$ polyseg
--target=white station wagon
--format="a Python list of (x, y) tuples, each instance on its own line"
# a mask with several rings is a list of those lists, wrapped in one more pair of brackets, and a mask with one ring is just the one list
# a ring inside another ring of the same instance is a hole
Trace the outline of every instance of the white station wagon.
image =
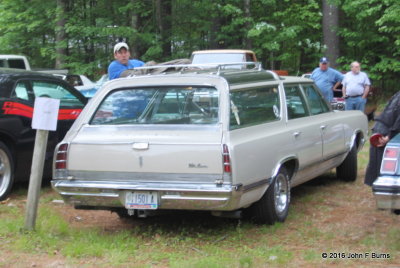
[(189, 68), (185, 71), (156, 75), (135, 76), (112, 80), (97, 93), (85, 108), (56, 150), (52, 186), (68, 203), (79, 209), (104, 209), (117, 212), (120, 216), (133, 215), (144, 217), (165, 210), (207, 210), (216, 216), (239, 217), (244, 210), (257, 222), (272, 224), (277, 221), (283, 222), (288, 214), (291, 188), (336, 168), (338, 178), (347, 181), (354, 181), (357, 176), (357, 153), (363, 145), (367, 134), (367, 117), (359, 111), (332, 111), (314, 84), (312, 80), (296, 77), (279, 77), (275, 73), (258, 68), (250, 70), (223, 69), (219, 68), (201, 70)]

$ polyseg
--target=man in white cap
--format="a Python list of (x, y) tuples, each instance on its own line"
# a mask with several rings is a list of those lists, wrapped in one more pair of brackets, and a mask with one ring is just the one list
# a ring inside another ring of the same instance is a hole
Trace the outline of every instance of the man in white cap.
[(130, 57), (130, 53), (129, 48), (127, 44), (123, 42), (118, 42), (114, 47), (114, 55), (115, 61), (111, 62), (108, 68), (108, 72), (109, 78), (110, 80), (114, 79), (119, 78), (122, 73), (126, 70), (136, 68), (134, 67), (139, 67), (144, 65), (144, 62), (141, 61), (136, 59), (129, 59)]

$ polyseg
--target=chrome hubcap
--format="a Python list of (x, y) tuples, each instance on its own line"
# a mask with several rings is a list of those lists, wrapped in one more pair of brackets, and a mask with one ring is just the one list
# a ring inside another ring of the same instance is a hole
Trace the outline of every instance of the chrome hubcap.
[(10, 183), (11, 175), (11, 169), (9, 160), (7, 154), (2, 150), (0, 150), (0, 196), (2, 196), (4, 194), (8, 187)]
[(284, 212), (287, 207), (288, 203), (289, 193), (289, 187), (288, 182), (285, 177), (285, 176), (281, 174), (280, 173), (276, 179), (274, 192), (275, 194), (275, 207), (278, 213), (280, 213)]

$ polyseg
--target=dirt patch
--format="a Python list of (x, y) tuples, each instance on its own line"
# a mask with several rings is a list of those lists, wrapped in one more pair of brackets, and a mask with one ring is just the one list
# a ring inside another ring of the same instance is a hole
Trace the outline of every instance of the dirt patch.
[[(225, 233), (224, 229), (237, 229), (246, 224), (245, 231), (245, 239), (240, 243), (247, 248), (256, 250), (268, 243), (269, 247), (280, 246), (294, 254), (294, 260), (288, 267), (312, 267), (316, 263), (321, 267), (400, 267), (400, 257), (398, 246), (392, 248), (389, 242), (400, 238), (400, 217), (390, 212), (376, 209), (375, 201), (370, 187), (363, 184), (363, 171), (356, 182), (348, 183), (337, 181), (333, 173), (318, 178), (292, 190), (292, 200), (289, 216), (285, 223), (273, 233), (273, 237), (279, 237), (278, 241), (268, 240), (270, 236), (274, 227), (257, 226), (241, 220), (215, 218), (206, 213), (183, 212), (143, 219), (120, 219), (117, 214), (106, 211), (95, 211), (77, 210), (70, 206), (57, 202), (61, 198), (46, 185), (41, 199), (68, 222), (73, 229), (97, 228), (108, 234), (115, 234), (123, 230), (139, 229), (138, 233), (148, 247), (155, 247), (153, 240), (168, 239), (185, 235), (182, 230), (187, 230), (187, 234), (199, 243), (191, 248), (185, 248), (189, 255), (196, 254), (202, 254), (201, 243), (218, 243), (223, 248), (231, 248), (236, 251), (235, 245)], [(58, 252), (15, 253), (8, 251), (4, 240), (0, 249), (0, 266), (5, 267), (93, 267), (105, 261), (91, 257), (75, 259), (73, 262)], [(318, 255), (333, 253), (359, 254), (363, 253), (374, 254), (390, 254), (390, 259), (369, 258), (351, 259), (330, 259), (324, 260)], [(24, 209), (25, 203), (20, 194), (12, 194), (11, 199), (1, 205), (11, 205)], [(213, 237), (213, 241), (200, 241), (194, 233), (207, 237), (210, 232), (218, 233), (217, 238)], [(305, 260), (303, 254), (308, 251), (316, 255), (313, 261)], [(149, 266), (158, 267), (168, 267), (168, 261), (161, 261)], [(252, 267), (265, 267), (266, 263), (254, 263)], [(373, 243), (377, 237), (384, 243), (380, 244)], [(145, 260), (138, 266), (149, 264)], [(389, 237), (394, 229), (395, 237)], [(124, 265), (118, 267), (130, 267)], [(165, 249), (169, 251), (174, 249)]]

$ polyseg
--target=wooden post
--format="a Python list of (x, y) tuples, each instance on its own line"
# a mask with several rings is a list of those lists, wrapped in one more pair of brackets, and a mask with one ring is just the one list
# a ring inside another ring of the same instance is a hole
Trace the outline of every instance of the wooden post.
[(25, 229), (30, 230), (34, 230), (35, 226), (41, 186), (42, 180), (45, 157), (47, 145), (48, 134), (48, 130), (37, 129), (35, 140), (35, 143), (29, 184), (27, 203), (26, 208)]

